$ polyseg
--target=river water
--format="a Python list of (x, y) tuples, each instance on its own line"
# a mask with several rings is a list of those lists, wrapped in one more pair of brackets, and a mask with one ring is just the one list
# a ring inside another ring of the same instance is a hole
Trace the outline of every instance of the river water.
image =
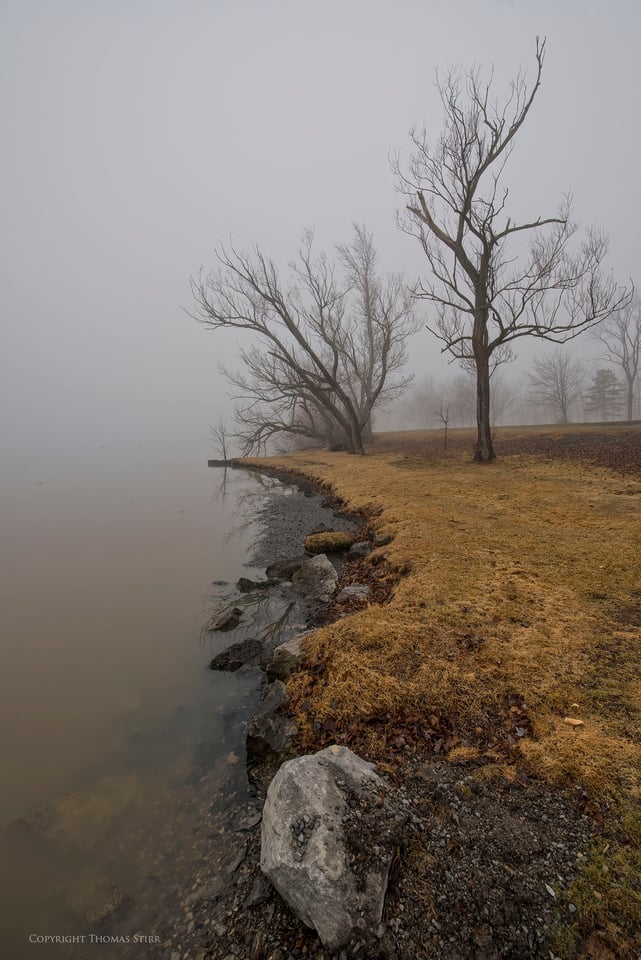
[[(224, 675), (207, 669), (210, 658), (228, 639), (213, 641), (202, 631), (214, 603), (238, 577), (259, 574), (245, 565), (261, 526), (255, 515), (264, 491), (259, 478), (240, 472), (208, 469), (204, 460), (169, 460), (162, 451), (98, 449), (63, 464), (21, 464), (5, 472), (0, 506), (3, 565), (0, 582), (2, 628), (0, 722), (1, 795), (0, 800), (0, 851), (1, 957), (107, 956), (86, 939), (96, 926), (101, 903), (124, 890), (133, 905), (125, 909), (127, 929), (156, 937), (154, 916), (173, 906), (160, 900), (179, 895), (177, 872), (195, 869), (187, 853), (196, 842), (203, 797), (210, 798), (216, 817), (211, 836), (225, 831), (220, 819), (227, 805), (251, 804), (244, 768), (244, 728), (261, 682), (256, 670)], [(71, 949), (30, 942), (29, 937), (84, 935), (83, 946)], [(140, 956), (160, 956), (158, 947)]]

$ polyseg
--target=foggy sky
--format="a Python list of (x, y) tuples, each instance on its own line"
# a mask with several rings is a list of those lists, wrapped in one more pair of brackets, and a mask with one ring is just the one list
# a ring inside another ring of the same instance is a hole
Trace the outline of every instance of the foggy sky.
[[(548, 37), (543, 83), (506, 172), (516, 216), (552, 215), (564, 191), (573, 192), (575, 213), (583, 224), (598, 223), (610, 234), (610, 265), (618, 279), (640, 278), (639, 255), (638, 121), (640, 8), (637, 0), (431, 0), (208, 0), (103, 0), (1, 0), (0, 5), (0, 111), (2, 119), (1, 281), (3, 446), (11, 455), (141, 442), (208, 451), (208, 425), (231, 409), (217, 365), (222, 358), (232, 366), (237, 336), (207, 332), (187, 316), (190, 275), (212, 264), (216, 242), (232, 238), (240, 248), (258, 242), (283, 265), (292, 257), (304, 227), (315, 227), (320, 248), (345, 241), (355, 220), (373, 230), (383, 266), (415, 279), (424, 266), (416, 243), (395, 229), (396, 194), (388, 160), (390, 150), (408, 156), (408, 128), (424, 123), (436, 139), (442, 120), (434, 86), (435, 70), (458, 64), (494, 64), (498, 96), (521, 65), (532, 77), (536, 35)], [(428, 332), (417, 335), (412, 367), (440, 376), (448, 370)]]

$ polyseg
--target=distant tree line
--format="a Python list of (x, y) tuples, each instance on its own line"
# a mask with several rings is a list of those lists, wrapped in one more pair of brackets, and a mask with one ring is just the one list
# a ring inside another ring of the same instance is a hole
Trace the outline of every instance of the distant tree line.
[[(491, 426), (502, 422), (521, 423), (530, 422), (533, 417), (558, 423), (588, 420), (610, 421), (624, 419), (629, 421), (641, 415), (641, 398), (639, 394), (639, 362), (641, 351), (641, 310), (637, 298), (625, 309), (611, 319), (611, 332), (604, 325), (596, 328), (594, 339), (607, 351), (586, 360), (578, 359), (563, 346), (533, 361), (518, 385), (498, 371), (494, 374), (491, 404)], [(440, 411), (447, 409), (449, 427), (471, 426), (475, 420), (475, 383), (473, 369), (453, 375), (441, 384), (431, 379), (420, 381), (405, 396), (398, 419), (417, 428), (439, 427), (444, 423)], [(616, 363), (616, 356), (623, 356), (623, 362)], [(604, 360), (609, 361), (609, 366), (603, 365)]]

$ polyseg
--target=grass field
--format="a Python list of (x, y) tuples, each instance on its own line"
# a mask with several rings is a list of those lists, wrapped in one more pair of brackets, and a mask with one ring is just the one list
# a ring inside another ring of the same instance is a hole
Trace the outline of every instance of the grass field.
[(370, 575), (394, 588), (386, 605), (369, 604), (315, 632), (306, 642), (311, 669), (296, 674), (289, 680), (305, 747), (320, 743), (322, 729), (374, 759), (391, 761), (389, 734), (406, 724), (409, 740), (416, 717), (432, 717), (447, 732), (446, 747), (457, 761), (498, 764), (509, 779), (518, 765), (562, 791), (580, 791), (600, 830), (572, 893), (581, 920), (559, 934), (559, 955), (576, 958), (592, 932), (599, 930), (605, 957), (637, 958), (641, 953), (641, 431), (638, 426), (592, 425), (499, 430), (496, 462), (481, 466), (471, 462), (472, 431), (451, 431), (446, 456), (440, 431), (382, 434), (365, 458), (314, 450), (260, 462), (302, 473), (330, 490), (350, 509), (364, 512), (377, 532), (393, 537), (391, 544), (374, 551), (368, 560)]

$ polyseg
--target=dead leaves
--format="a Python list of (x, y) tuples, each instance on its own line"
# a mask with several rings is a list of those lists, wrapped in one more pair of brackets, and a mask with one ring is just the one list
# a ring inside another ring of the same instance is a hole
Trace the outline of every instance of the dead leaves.
[(585, 951), (583, 955), (584, 960), (616, 960), (616, 954), (605, 944), (598, 931), (594, 931), (589, 937), (585, 946)]

